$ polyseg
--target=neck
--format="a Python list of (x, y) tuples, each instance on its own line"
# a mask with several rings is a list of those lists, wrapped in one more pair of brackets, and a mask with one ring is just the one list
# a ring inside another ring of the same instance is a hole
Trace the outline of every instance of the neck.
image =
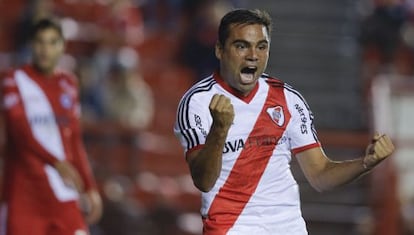
[(219, 76), (221, 79), (228, 87), (230, 89), (236, 94), (240, 97), (245, 97), (249, 96), (252, 91), (256, 85), (250, 90), (246, 91), (242, 91), (238, 89), (231, 85), (223, 75), (224, 75), (221, 70), (219, 73)]
[(37, 64), (33, 63), (33, 68), (39, 73), (45, 76), (46, 77), (50, 77), (54, 72), (54, 67), (53, 67), (49, 69), (44, 69), (38, 66)]

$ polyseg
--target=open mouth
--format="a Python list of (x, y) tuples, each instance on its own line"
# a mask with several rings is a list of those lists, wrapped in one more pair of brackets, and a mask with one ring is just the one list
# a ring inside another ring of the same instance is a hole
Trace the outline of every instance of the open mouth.
[(241, 82), (244, 84), (249, 84), (255, 81), (255, 76), (254, 76), (257, 70), (257, 67), (253, 66), (248, 66), (241, 69)]

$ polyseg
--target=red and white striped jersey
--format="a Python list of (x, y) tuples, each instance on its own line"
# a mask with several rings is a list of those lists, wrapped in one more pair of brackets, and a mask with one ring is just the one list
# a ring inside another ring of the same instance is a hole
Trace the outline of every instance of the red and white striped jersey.
[(0, 113), (4, 118), (6, 129), (5, 169), (4, 198), (8, 204), (10, 210), (23, 207), (27, 210), (29, 205), (35, 210), (48, 211), (44, 208), (54, 208), (58, 211), (61, 203), (77, 200), (79, 195), (76, 190), (64, 184), (63, 180), (53, 166), (58, 160), (65, 160), (73, 164), (79, 172), (87, 190), (91, 189), (95, 184), (81, 137), (80, 124), (80, 107), (78, 98), (77, 83), (75, 77), (63, 72), (56, 72), (48, 78), (41, 74), (31, 66), (25, 66), (7, 74), (7, 76), (0, 80)]
[(174, 129), (176, 135), (187, 153), (203, 146), (213, 121), (209, 109), (209, 104), (214, 94), (222, 94), (229, 98), (234, 108), (235, 115), (233, 124), (229, 130), (223, 151), (221, 173), (211, 191), (202, 194), (202, 206), (201, 210), (204, 226), (204, 234), (245, 234), (253, 232), (257, 234), (307, 234), (306, 226), (301, 214), (299, 193), (298, 186), (290, 171), (291, 153), (297, 153), (312, 148), (320, 146), (313, 124), (313, 115), (303, 97), (290, 86), (281, 81), (266, 75), (262, 75), (253, 91), (246, 97), (241, 96), (232, 88), (227, 85), (219, 75), (215, 74), (199, 82), (187, 91), (180, 102), (177, 113), (177, 118)]

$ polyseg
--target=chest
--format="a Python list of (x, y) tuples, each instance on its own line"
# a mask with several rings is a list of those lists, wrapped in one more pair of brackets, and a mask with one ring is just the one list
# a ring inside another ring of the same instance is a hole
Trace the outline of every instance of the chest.
[(229, 136), (238, 136), (242, 137), (255, 136), (269, 136), (280, 137), (286, 129), (290, 120), (291, 116), (284, 97), (275, 95), (271, 96), (270, 95), (260, 99), (254, 100), (254, 102), (248, 104), (238, 103), (233, 104), (235, 115), (233, 124), (229, 132)]
[(49, 80), (41, 81), (30, 78), (31, 77), (20, 75), (22, 76), (16, 76), (16, 79), (21, 100), (21, 106), (22, 112), (20, 112), (21, 118), (25, 117), (31, 125), (42, 126), (54, 125), (63, 126), (69, 126), (76, 114), (76, 93), (66, 81), (58, 77), (53, 80)]
[[(235, 112), (235, 116), (233, 124), (230, 129), (223, 150), (223, 154), (229, 154), (229, 160), (231, 160), (230, 155), (238, 156), (241, 151), (258, 152), (265, 152), (272, 151), (277, 145), (279, 149), (288, 148), (287, 143), (287, 130), (291, 115), (287, 106), (284, 96), (276, 93), (277, 94), (270, 94), (262, 99), (255, 99), (252, 103), (246, 104), (234, 102), (233, 107)], [(255, 154), (249, 154), (249, 156), (253, 156)]]

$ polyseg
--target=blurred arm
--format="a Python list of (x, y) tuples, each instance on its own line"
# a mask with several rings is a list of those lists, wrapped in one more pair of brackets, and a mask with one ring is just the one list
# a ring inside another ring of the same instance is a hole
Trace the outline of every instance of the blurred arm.
[(77, 100), (75, 111), (74, 109), (75, 115), (72, 126), (72, 136), (71, 140), (72, 152), (74, 160), (74, 165), (78, 171), (83, 183), (85, 190), (86, 203), (87, 203), (85, 213), (86, 213), (85, 218), (88, 223), (91, 224), (98, 222), (102, 215), (103, 210), (102, 207), (102, 201), (99, 193), (97, 189), (96, 184), (88, 159), (84, 144), (82, 140), (82, 133), (80, 125), (80, 120), (79, 101)]

